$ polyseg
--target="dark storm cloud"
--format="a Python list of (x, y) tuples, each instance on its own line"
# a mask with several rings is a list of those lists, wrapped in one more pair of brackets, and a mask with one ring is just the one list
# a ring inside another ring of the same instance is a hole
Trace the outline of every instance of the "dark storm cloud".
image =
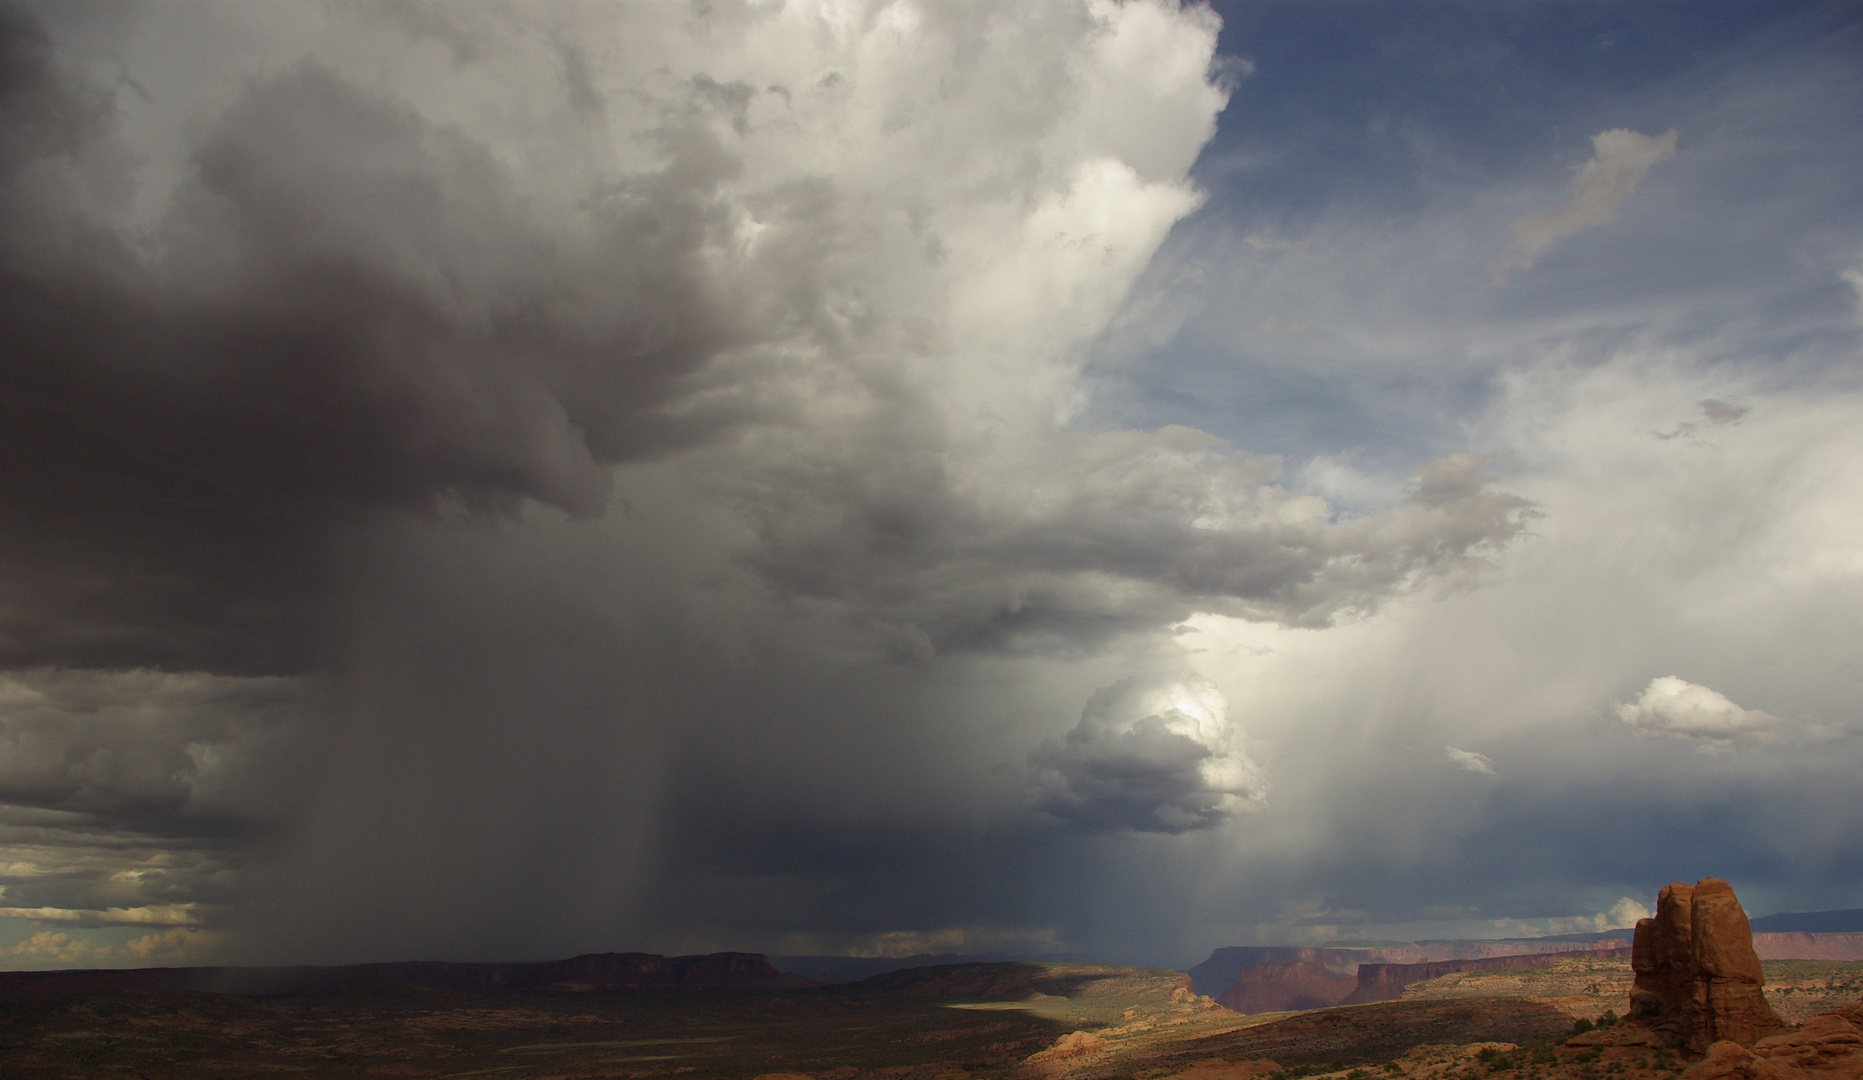
[(5, 21), (6, 83), (3, 294), (0, 327), (10, 345), (0, 393), (8, 433), (0, 468), (7, 606), (0, 661), (286, 673), (310, 666), (332, 531), (380, 509), (430, 510), (439, 500), (492, 511), (527, 497), (585, 515), (603, 507), (609, 480), (601, 465), (687, 440), (702, 420), (671, 424), (655, 414), (692, 370), (747, 329), (699, 255), (720, 229), (711, 187), (735, 165), (703, 132), (663, 130), (667, 165), (592, 192), (574, 226), (584, 242), (568, 252), (482, 144), (311, 62), (250, 85), (193, 146), (188, 172), (151, 234), (141, 236), (82, 199), (72, 177), (114, 169), (106, 94), (61, 72), (41, 30), (15, 11)]
[(188, 926), (216, 920), (238, 896), (241, 869), (300, 809), (319, 772), (315, 690), (300, 679), (223, 677), (200, 673), (116, 672), (44, 669), (0, 674), (0, 914), (68, 926)]
[(174, 829), (184, 817), (211, 824), (217, 816), (265, 817), (281, 792), (256, 778), (283, 763), (250, 760), (282, 753), (305, 709), (306, 689), (296, 679), (230, 679), (143, 671), (111, 674), (69, 670), (43, 670), (0, 675), (0, 802), (70, 813), (102, 815)]
[(0, 119), (0, 180), (11, 180), (30, 159), (42, 155), (73, 156), (106, 127), (111, 109), (108, 95), (61, 72), (55, 64), (53, 43), (42, 27), (26, 13), (8, 5), (0, 8)]
[[(780, 30), (743, 12), (691, 25), (684, 12), (550, 11), (365, 4), (209, 18), (184, 7), (133, 17), (46, 15), (86, 45), (67, 51), (9, 7), (0, 238), (0, 329), (13, 350), (1, 374), (1, 665), (23, 673), (7, 722), (6, 799), (66, 824), (52, 834), (15, 820), (4, 839), (30, 855), (8, 881), (11, 914), (110, 911), (98, 890), (114, 881), (123, 909), (185, 906), (199, 925), (238, 927), (301, 958), (491, 949), (538, 953), (645, 942), (653, 927), (614, 928), (654, 887), (661, 805), (716, 797), (718, 737), (761, 738), (759, 704), (802, 696), (789, 677), (849, 676), (820, 634), (776, 648), (811, 561), (744, 523), (829, 512), (918, 544), (891, 524), (956, 505), (979, 451), (942, 438), (934, 392), (900, 368), (944, 351), (954, 289), (924, 252), (978, 247), (1063, 283), (1119, 280), (1018, 225), (1035, 204), (1054, 228), (1104, 228), (1072, 216), (1074, 185), (1122, 209), (1115, 238), (1140, 260), (1193, 196), (1178, 183), (1221, 100), (1203, 84), (1210, 29), (1199, 14), (1145, 6), (1106, 13), (937, 11), (921, 36), (860, 29), (912, 62), (895, 66), (799, 27), (824, 62), (775, 46), (788, 75), (747, 79), (709, 68), (718, 36)], [(1132, 122), (1133, 97), (1087, 84), (1129, 58), (1095, 53), (1124, 19), (1184, 77), (1162, 82), (1171, 122)], [(1072, 34), (1030, 97), (1026, 58), (1014, 47), (966, 51), (955, 81), (941, 44), (994, 20), (1033, 40)], [(965, 175), (947, 242), (929, 234), (937, 204), (864, 167), (922, 167)], [(834, 621), (858, 633), (890, 623), (884, 565), (857, 569)], [(872, 152), (866, 109), (891, 94), (950, 114), (875, 128), (907, 139), (905, 151)], [(777, 804), (873, 762), (819, 755), (768, 793)], [(885, 459), (870, 484), (910, 477), (888, 514), (825, 479)], [(1056, 125), (1135, 143), (1138, 165), (1082, 166), (1096, 151)], [(999, 320), (1043, 337), (1063, 318), (1038, 291)], [(1019, 149), (1000, 164), (945, 147), (949, 130), (989, 147), (1001, 128)], [(991, 595), (1029, 556), (987, 554), (973, 569)], [(733, 442), (753, 419), (791, 441), (792, 455)], [(608, 47), (615, 34), (688, 52), (644, 60)], [(700, 788), (667, 794), (662, 780), (670, 760), (691, 760)], [(805, 746), (856, 712), (846, 704), (800, 727)], [(455, 104), (489, 69), (498, 85), (476, 111)], [(625, 500), (609, 512), (616, 463), (632, 463)], [(975, 621), (932, 597), (931, 626)], [(134, 867), (181, 850), (160, 880)], [(387, 81), (366, 57), (380, 46), (394, 53)], [(922, 471), (942, 454), (960, 467), (943, 478)], [(925, 566), (965, 556), (930, 544)], [(277, 707), (241, 703), (265, 684)], [(934, 745), (933, 722), (907, 736)]]
[[(1448, 218), (1356, 220), (1307, 248), (1268, 228), (1168, 280), (1274, 284), (1224, 298), (1205, 367), (1161, 334), (1152, 365), (1186, 375), (1179, 405), (1118, 430), (1081, 371), (1153, 253), (1204, 198), (1185, 178), (1223, 106), (1210, 12), (1169, 3), (728, 6), (352, 3), (41, 11), (59, 44), (18, 17), (9, 32), (1, 219), (0, 666), (14, 670), (0, 722), (4, 918), (220, 933), (229, 960), (533, 959), (603, 948), (1080, 948), (1152, 963), (1233, 925), (1459, 909), (1496, 917), (1580, 903), (1641, 877), (1588, 872), (1557, 816), (1618, 745), (1581, 731), (1551, 763), (1517, 732), (1604, 710), (1670, 670), (1780, 717), (1816, 710), (1740, 679), (1735, 662), (1679, 662), (1678, 596), (1747, 657), (1775, 630), (1734, 601), (1744, 581), (1797, 581), (1822, 600), (1780, 671), (1824, 667), (1858, 605), (1834, 585), (1849, 498), (1768, 502), (1766, 476), (1807, 491), (1852, 466), (1841, 396), (1808, 409), (1731, 380), (1592, 356), (1585, 312), (1522, 331), (1500, 307), (1471, 323), (1466, 303), (1519, 217), (1559, 203), (1571, 161), (1531, 158), (1493, 89), (1506, 54), (1458, 67), (1504, 139), (1458, 127), (1437, 141), (1371, 123), (1384, 93), (1303, 126), (1286, 53), (1232, 86), (1270, 109), (1225, 113), (1225, 150), (1259, 117), (1284, 163), (1216, 191), (1206, 220), (1244, 228), (1258, 209), (1431, 207), (1451, 176)], [(1566, 238), (1507, 287), (1569, 275), (1617, 291), (1593, 244), (1666, 259), (1636, 228), (1727, 148), (1710, 125), (1653, 106), (1561, 135), (1582, 161), (1595, 131), (1682, 132), (1617, 223)], [(1311, 421), (1333, 449), (1401, 443), (1350, 510), (1283, 478), (1319, 476), (1279, 433)], [(1776, 528), (1727, 571), (1691, 578), (1728, 536)], [(1464, 356), (1524, 364), (1517, 383), (1435, 369)], [(1485, 206), (1494, 244), (1469, 241), (1458, 198)], [(1329, 144), (1366, 169), (1336, 184), (1316, 156)], [(1487, 883), (1483, 864), (1514, 835), (1506, 867), (1528, 886)], [(1459, 771), (1442, 747), (1493, 755), (1497, 776)], [(1285, 342), (1290, 382), (1244, 355)], [(1635, 807), (1721, 805), (1663, 788)], [(1805, 746), (1776, 741), (1737, 763), (1748, 770)], [(1413, 224), (1459, 253), (1398, 243)]]
[[(694, 444), (734, 419), (798, 409), (755, 389), (773, 358), (694, 378), (724, 348), (813, 341), (855, 356), (885, 345), (885, 324), (847, 323), (816, 279), (847, 247), (833, 186), (811, 179), (772, 185), (746, 199), (758, 227), (756, 252), (727, 265), (717, 253), (741, 250), (740, 223), (718, 190), (743, 167), (713, 133), (713, 119), (744, 135), (750, 86), (700, 75), (669, 90), (645, 140), (665, 163), (590, 186), (566, 220), (551, 219), (486, 143), (308, 60), (247, 84), (192, 142), (183, 177), (146, 233), (130, 228), (94, 190), (128, 168), (110, 137), (106, 94), (61, 71), (42, 31), (14, 16), (8, 145), (21, 157), (3, 205), (6, 286), (0, 324), (15, 349), (1, 388), (9, 431), (0, 478), (8, 603), (0, 662), (287, 673), (319, 666), (332, 570), (350, 529), (382, 511), (509, 510), (526, 498), (587, 516), (606, 505), (610, 464)], [(1090, 438), (979, 477), (952, 453), (939, 419), (908, 387), (876, 383), (873, 422), (806, 443), (794, 459), (726, 464), (749, 479), (748, 511), (763, 521), (755, 565), (782, 592), (848, 604), (850, 618), (896, 638), (895, 652), (1077, 647), (1179, 618), (1201, 602), (1315, 626), (1486, 551), (1517, 532), (1519, 505), (1487, 495), (1337, 527), (1272, 485), (1273, 469), (1187, 432)], [(1027, 503), (1016, 469), (1061, 475), (1052, 495)], [(569, 95), (589, 98), (589, 72), (571, 63)]]
[(758, 568), (791, 595), (818, 599), (890, 634), (896, 656), (922, 660), (937, 652), (1070, 652), (1179, 620), (1200, 609), (1312, 627), (1375, 610), (1390, 597), (1432, 582), (1455, 582), (1479, 573), (1501, 546), (1520, 533), (1534, 513), (1527, 501), (1493, 489), (1479, 459), (1455, 454), (1420, 471), (1406, 505), (1364, 517), (1335, 519), (1322, 501), (1295, 496), (1276, 483), (1280, 462), (1240, 453), (1202, 432), (1173, 426), (1157, 433), (1121, 432), (1064, 441), (1034, 460), (1002, 462), (1002, 472), (968, 475), (927, 452), (860, 443), (860, 457), (812, 461), (811, 482), (772, 486), (775, 497), (750, 501), (760, 532)]

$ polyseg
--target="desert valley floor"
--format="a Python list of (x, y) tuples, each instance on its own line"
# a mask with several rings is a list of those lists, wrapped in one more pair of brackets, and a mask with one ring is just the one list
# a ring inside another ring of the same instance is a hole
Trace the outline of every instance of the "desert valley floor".
[[(1416, 1078), (1670, 1076), (1687, 1063), (1650, 1045), (1598, 1043), (1598, 1031), (1567, 1044), (1577, 1022), (1620, 1010), (1632, 978), (1628, 959), (1573, 957), (1528, 971), (1460, 972), (1408, 987), (1400, 1000), (1292, 1013), (1237, 1015), (1192, 992), (1181, 972), (1080, 964), (967, 964), (902, 971), (840, 986), (575, 992), (372, 989), (257, 995), (94, 987), (73, 992), (34, 992), (13, 984), (0, 1006), (0, 1073), (6, 1077), (491, 1077), (500, 1080), (613, 1077), (749, 1078), (777, 1073), (840, 1080), (861, 1076), (957, 1080), (964, 1077), (1170, 1077), (1205, 1080), (1258, 1075)], [(1860, 962), (1779, 961), (1766, 963), (1767, 997), (1782, 1017), (1795, 1021), (1858, 998), (1863, 979)]]

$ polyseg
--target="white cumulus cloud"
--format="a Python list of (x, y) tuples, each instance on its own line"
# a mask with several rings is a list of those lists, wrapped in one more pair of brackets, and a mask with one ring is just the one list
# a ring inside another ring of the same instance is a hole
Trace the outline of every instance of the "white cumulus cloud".
[(1780, 719), (1762, 711), (1743, 708), (1719, 692), (1674, 676), (1653, 678), (1634, 702), (1616, 705), (1615, 711), (1623, 722), (1646, 733), (1698, 740), (1710, 745), (1725, 746), (1737, 740), (1763, 737), (1773, 733)]
[(1214, 826), (1234, 814), (1263, 806), (1268, 783), (1257, 765), (1234, 747), (1241, 734), (1229, 721), (1227, 699), (1210, 680), (1196, 674), (1127, 678), (1095, 692), (1086, 704), (1080, 722), (1063, 740), (1049, 740), (1029, 755), (1036, 783), (1033, 801), (1038, 808), (1090, 831), (1131, 830), (1176, 833)]
[(1459, 767), (1467, 771), (1488, 775), (1498, 775), (1493, 760), (1478, 752), (1464, 750), (1453, 747), (1446, 747), (1447, 757)]
[(1639, 920), (1652, 917), (1652, 913), (1647, 906), (1630, 897), (1621, 897), (1608, 912), (1600, 914), (1600, 918), (1609, 924), (1601, 929), (1619, 929), (1634, 926)]

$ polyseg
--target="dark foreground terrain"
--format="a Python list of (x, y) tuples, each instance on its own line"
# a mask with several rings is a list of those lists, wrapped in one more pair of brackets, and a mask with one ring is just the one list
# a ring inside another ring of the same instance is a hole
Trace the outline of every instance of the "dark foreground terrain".
[(778, 1072), (819, 1078), (1095, 1077), (1209, 1075), (1209, 1068), (1251, 1070), (1388, 1063), (1417, 1044), (1534, 1043), (1563, 1038), (1571, 1016), (1535, 1001), (1402, 1001), (1292, 1015), (1238, 1016), (1193, 993), (1181, 973), (1078, 964), (997, 963), (925, 968), (838, 986), (583, 988), (462, 990), (444, 987), (338, 988), (306, 993), (232, 994), (152, 984), (113, 988), (108, 979), (51, 981), (0, 975), (0, 1077), (493, 1077), (502, 1080), (553, 1077), (754, 1077)]

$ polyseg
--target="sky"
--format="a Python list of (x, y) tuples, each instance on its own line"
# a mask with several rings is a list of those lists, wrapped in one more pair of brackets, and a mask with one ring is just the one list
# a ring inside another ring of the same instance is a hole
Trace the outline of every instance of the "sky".
[(1863, 9), (1852, 3), (1249, 3), (716, 0), (700, 3), (97, 3), (6, 4), (0, 15), (0, 967), (545, 959), (596, 951), (1062, 955), (1181, 968), (1226, 945), (1572, 933), (1627, 926), (1669, 880), (1728, 879), (1752, 913), (1863, 907), (1863, 184)]

